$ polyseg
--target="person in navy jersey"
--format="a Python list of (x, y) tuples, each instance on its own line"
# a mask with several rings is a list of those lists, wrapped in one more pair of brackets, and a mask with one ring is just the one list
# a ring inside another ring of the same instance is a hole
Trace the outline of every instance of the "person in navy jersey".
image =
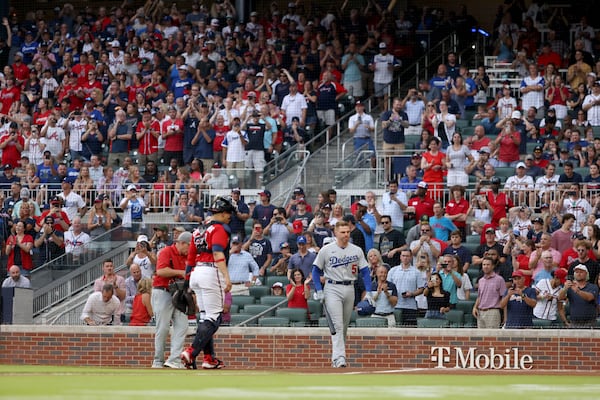
[(263, 235), (263, 228), (259, 222), (255, 222), (253, 226), (251, 235), (243, 245), (241, 249), (250, 253), (260, 268), (259, 275), (264, 277), (268, 268), (271, 266), (273, 256), (273, 252), (270, 240)]
[(237, 235), (244, 240), (245, 234), (245, 222), (250, 216), (250, 211), (248, 205), (244, 201), (241, 196), (241, 192), (239, 188), (234, 188), (231, 193), (231, 197), (232, 203), (234, 207), (234, 211), (229, 225), (232, 235)]
[(512, 273), (513, 285), (508, 290), (500, 302), (500, 309), (507, 308), (507, 318), (505, 324), (505, 328), (529, 328), (533, 327), (533, 309), (537, 303), (536, 299), (537, 295), (536, 290), (530, 287), (525, 287), (525, 281), (523, 271), (517, 270)]
[(126, 114), (124, 110), (117, 110), (115, 120), (108, 131), (108, 138), (111, 142), (110, 153), (108, 159), (108, 165), (118, 168), (122, 164), (125, 157), (128, 156), (129, 148), (129, 143), (132, 137), (133, 128), (125, 122)]
[(269, 190), (265, 190), (259, 193), (261, 203), (256, 205), (252, 213), (253, 220), (258, 221), (264, 229), (268, 225), (271, 220), (273, 216), (273, 212), (276, 207), (270, 203), (271, 193)]

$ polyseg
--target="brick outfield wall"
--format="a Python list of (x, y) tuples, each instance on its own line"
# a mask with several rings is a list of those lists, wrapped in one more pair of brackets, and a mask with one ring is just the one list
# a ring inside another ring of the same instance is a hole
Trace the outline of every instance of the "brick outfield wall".
[[(531, 370), (559, 370), (600, 371), (600, 330), (573, 331), (569, 330), (494, 330), (484, 331), (473, 329), (394, 329), (350, 328), (347, 344), (348, 362), (350, 367), (376, 369), (436, 368), (438, 356), (446, 360), (444, 367), (455, 368), (456, 358), (464, 357), (469, 367), (469, 348), (474, 364), (484, 366), (490, 355), (490, 347), (494, 348), (496, 365), (517, 353), (519, 359), (531, 355)], [(0, 364), (57, 365), (150, 368), (153, 356), (153, 329), (144, 327), (106, 327), (98, 328), (78, 326), (18, 326), (0, 325)], [(330, 367), (330, 338), (326, 328), (220, 328), (215, 339), (217, 354), (232, 369), (320, 369)], [(450, 348), (436, 350), (432, 352), (432, 346)], [(455, 347), (463, 349), (461, 355), (457, 355)], [(511, 357), (511, 370), (515, 366)], [(530, 366), (524, 358), (525, 366)]]

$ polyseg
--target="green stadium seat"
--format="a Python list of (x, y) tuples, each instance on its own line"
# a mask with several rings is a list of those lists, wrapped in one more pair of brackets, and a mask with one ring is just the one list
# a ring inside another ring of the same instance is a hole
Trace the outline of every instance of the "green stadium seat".
[(528, 142), (526, 145), (526, 153), (529, 154), (533, 154), (533, 149), (540, 144), (533, 142)]
[(473, 117), (477, 114), (477, 111), (475, 110), (465, 110), (464, 113), (465, 118), (463, 118), (471, 122), (471, 126), (474, 126), (472, 122), (473, 121)]
[(290, 323), (289, 319), (288, 318), (280, 317), (261, 317), (258, 322), (258, 326), (263, 327), (288, 327)]
[(361, 317), (363, 318), (358, 318), (356, 321), (356, 327), (381, 328), (389, 327), (388, 326), (388, 321), (386, 318), (374, 317)]
[(474, 127), (470, 126), (466, 126), (459, 129), (463, 138), (463, 140), (468, 137), (471, 136), (473, 136), (474, 132)]
[(476, 301), (477, 297), (478, 297), (478, 293), (474, 285), (474, 290), (473, 288), (470, 292), (470, 300), (475, 301)]
[[(246, 304), (244, 308), (244, 313), (252, 315), (256, 315), (264, 312), (272, 306), (261, 304)], [(271, 310), (271, 311), (265, 314), (265, 316), (274, 316), (274, 310)]]
[(477, 248), (478, 248), (479, 244), (480, 243), (467, 242), (462, 244), (464, 245), (463, 246), (471, 251), (471, 253), (474, 253)]
[(473, 316), (472, 317), (472, 312), (475, 302), (474, 300), (458, 300), (456, 306), (456, 310), (463, 311), (464, 325), (466, 327), (471, 327), (476, 326), (476, 322)]
[(457, 118), (455, 127), (456, 125), (457, 130), (462, 131), (462, 128), (469, 127), (470, 125), (470, 121), (466, 119), (458, 119)]
[(533, 318), (533, 326), (534, 328), (543, 329), (551, 328), (553, 324), (553, 321), (549, 320), (541, 319), (537, 318)]
[(319, 301), (311, 299), (310, 299), (306, 302), (308, 302), (309, 314), (309, 320), (312, 322), (318, 322), (318, 319), (323, 315), (322, 308), (322, 303)]
[(239, 313), (239, 306), (234, 304), (233, 303), (230, 307), (230, 314), (234, 314)]
[(254, 304), (256, 299), (252, 296), (246, 295), (235, 295), (233, 296), (232, 297), (232, 304), (236, 305), (238, 306), (240, 311), (243, 311), (244, 307), (249, 304)]
[[(268, 295), (270, 296), (265, 296), (261, 297), (260, 302), (260, 304), (268, 305), (271, 306), (279, 303), (283, 301), (287, 301), (287, 298), (283, 296), (276, 296)], [(285, 302), (279, 307), (287, 307), (287, 302)]]
[[(240, 313), (242, 314), (232, 314), (231, 317), (230, 325), (232, 326), (236, 326), (240, 323), (245, 321), (252, 317), (252, 315), (248, 314)], [(245, 325), (250, 326), (257, 326), (258, 324), (257, 319), (255, 319), (251, 321), (245, 324)]]
[(496, 169), (495, 167), (496, 175), (497, 177), (503, 178), (502, 181), (504, 183), (508, 177), (515, 175), (515, 168), (511, 167), (497, 167)]
[(464, 323), (464, 312), (461, 310), (452, 309), (445, 314), (448, 321), (450, 325), (450, 327), (459, 328), (463, 327)]
[(417, 327), (420, 328), (442, 328), (449, 327), (450, 325), (449, 321), (445, 319), (437, 319), (421, 318), (417, 318)]
[(394, 314), (396, 322), (396, 326), (399, 327), (401, 327), (403, 322), (402, 319), (402, 310), (400, 309), (394, 309)]
[(260, 298), (264, 296), (270, 295), (270, 288), (271, 287), (262, 285), (260, 286), (253, 286), (249, 287), (249, 294), (255, 298), (255, 302), (258, 303), (260, 302)]
[(302, 308), (284, 308), (280, 309), (277, 309), (275, 313), (276, 317), (283, 317), (288, 318), (291, 326), (306, 326), (308, 319), (308, 313), (306, 309)]
[(481, 119), (471, 119), (471, 126), (476, 127), (477, 125), (481, 125), (482, 121)]
[(590, 175), (589, 168), (590, 167), (577, 167), (579, 168), (574, 168), (574, 172), (579, 174), (584, 178), (589, 175)]
[(479, 235), (468, 235), (465, 242), (468, 243), (475, 243), (478, 245), (479, 245), (481, 240), (481, 236)]

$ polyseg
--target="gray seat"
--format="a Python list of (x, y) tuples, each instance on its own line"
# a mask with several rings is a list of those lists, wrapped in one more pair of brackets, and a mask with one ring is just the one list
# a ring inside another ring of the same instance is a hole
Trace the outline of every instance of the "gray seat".
[[(242, 314), (232, 314), (230, 324), (231, 326), (235, 326), (242, 322), (243, 322), (249, 319), (249, 318), (253, 316), (249, 314), (240, 313)], [(257, 326), (258, 322), (257, 319), (255, 319), (245, 324), (248, 326)]]
[(235, 295), (233, 296), (232, 297), (232, 304), (238, 306), (240, 311), (243, 311), (244, 307), (249, 304), (254, 304), (256, 299), (252, 296), (246, 295)]
[[(259, 304), (247, 304), (244, 308), (244, 312), (245, 314), (256, 315), (264, 312), (270, 308), (270, 306), (269, 305)], [(265, 316), (273, 316), (274, 314), (273, 310), (272, 310), (266, 314), (263, 315)]]

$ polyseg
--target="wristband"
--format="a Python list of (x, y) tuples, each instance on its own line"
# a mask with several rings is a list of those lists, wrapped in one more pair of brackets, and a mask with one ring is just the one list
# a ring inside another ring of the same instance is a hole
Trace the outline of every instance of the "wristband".
[(225, 259), (223, 258), (219, 259), (218, 259), (213, 262), (217, 263), (223, 261), (224, 263)]

